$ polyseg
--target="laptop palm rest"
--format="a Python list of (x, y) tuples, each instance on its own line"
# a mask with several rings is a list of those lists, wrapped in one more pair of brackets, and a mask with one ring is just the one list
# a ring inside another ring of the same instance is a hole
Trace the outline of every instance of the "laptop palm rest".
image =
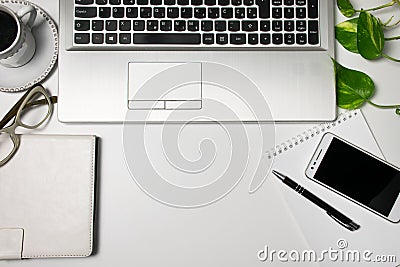
[(128, 93), (128, 108), (134, 110), (181, 110), (202, 109), (202, 74), (201, 63), (190, 62), (182, 63), (152, 62), (129, 62)]

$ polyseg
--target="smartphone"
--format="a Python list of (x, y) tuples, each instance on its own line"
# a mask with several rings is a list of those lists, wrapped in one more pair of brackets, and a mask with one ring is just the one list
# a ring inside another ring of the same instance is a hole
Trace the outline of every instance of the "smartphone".
[(306, 176), (367, 209), (383, 217), (392, 222), (400, 222), (400, 169), (386, 162), (337, 136), (327, 132), (323, 137), (314, 154), (306, 170)]

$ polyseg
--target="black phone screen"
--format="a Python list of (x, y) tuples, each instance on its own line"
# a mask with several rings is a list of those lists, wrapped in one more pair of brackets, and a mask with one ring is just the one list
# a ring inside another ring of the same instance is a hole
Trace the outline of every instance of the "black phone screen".
[(315, 174), (314, 178), (324, 184), (365, 205), (383, 215), (388, 216), (400, 192), (400, 172), (394, 168), (380, 161), (337, 138), (333, 137), (332, 141), (327, 150)]

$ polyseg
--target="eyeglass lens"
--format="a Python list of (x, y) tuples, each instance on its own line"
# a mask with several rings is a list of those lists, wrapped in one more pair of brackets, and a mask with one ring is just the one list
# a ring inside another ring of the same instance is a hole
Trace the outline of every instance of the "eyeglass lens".
[(0, 134), (0, 162), (2, 161), (12, 153), (14, 146), (14, 144), (11, 138), (10, 134), (2, 132)]
[[(50, 103), (47, 102), (44, 95), (40, 92), (36, 92), (30, 99), (24, 107), (22, 107), (20, 115), (20, 120), (23, 125), (21, 126), (36, 127), (37, 127), (44, 122), (47, 118), (49, 114), (50, 108)], [(35, 102), (39, 102), (46, 103), (41, 105), (40, 104), (36, 105), (34, 105)]]

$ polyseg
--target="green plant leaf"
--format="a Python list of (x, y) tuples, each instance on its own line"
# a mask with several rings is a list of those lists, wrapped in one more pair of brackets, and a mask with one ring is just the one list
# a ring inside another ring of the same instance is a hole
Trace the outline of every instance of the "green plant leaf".
[(341, 45), (346, 49), (351, 52), (356, 53), (360, 53), (358, 52), (357, 43), (357, 30), (358, 18), (355, 18), (348, 20), (338, 24), (335, 27), (336, 38)]
[(361, 106), (371, 98), (375, 90), (375, 85), (371, 78), (366, 74), (362, 72), (346, 68), (334, 61), (335, 66), (336, 80), (337, 104), (340, 107), (346, 109), (355, 109)]
[(358, 20), (357, 33), (357, 44), (358, 50), (362, 57), (371, 60), (375, 59), (381, 56), (384, 46), (385, 41), (382, 27), (378, 19), (368, 12), (364, 11), (361, 12)]
[(337, 0), (337, 5), (342, 14), (347, 17), (350, 17), (354, 15), (355, 11), (352, 4), (351, 4), (350, 0)]

